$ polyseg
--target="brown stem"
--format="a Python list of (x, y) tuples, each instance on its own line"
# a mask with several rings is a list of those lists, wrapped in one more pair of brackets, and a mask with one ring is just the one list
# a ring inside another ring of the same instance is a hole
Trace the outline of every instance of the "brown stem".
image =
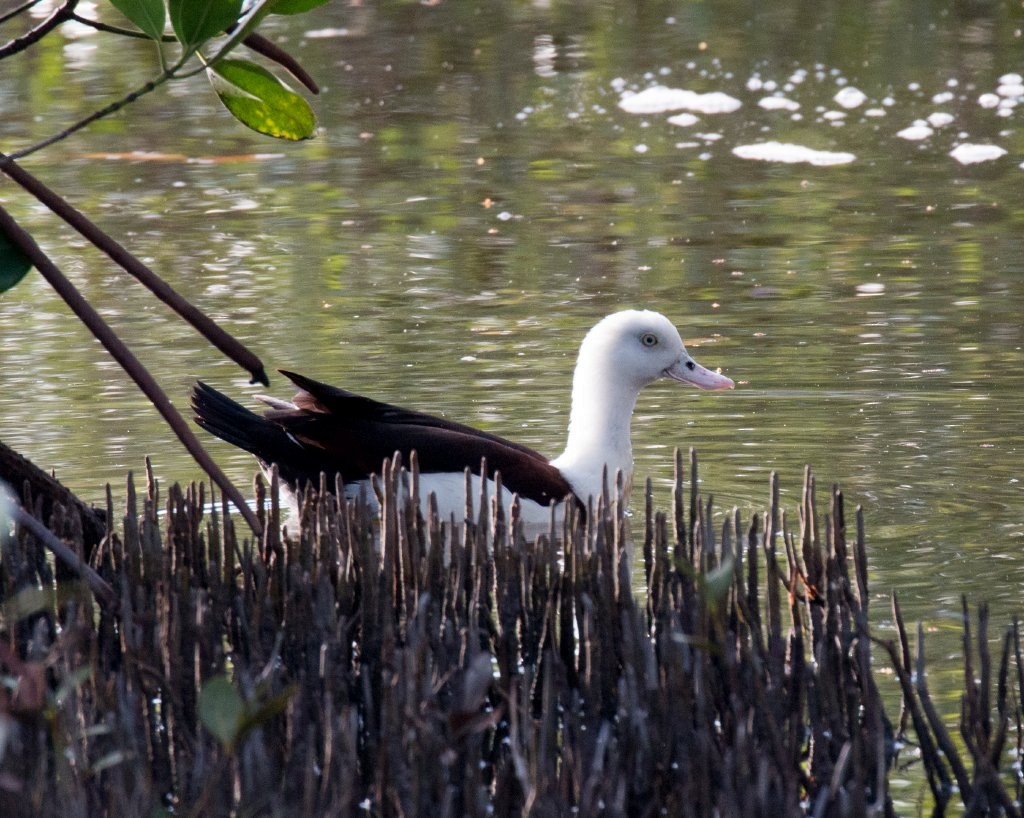
[(269, 383), (263, 364), (258, 357), (177, 292), (120, 244), (64, 199), (38, 179), (23, 169), (10, 158), (0, 154), (0, 169), (14, 181), (66, 222), (142, 284), (192, 326), (220, 351), (250, 373), (252, 382)]
[[(23, 35), (12, 40), (0, 47), (0, 60), (23, 51), (38, 42), (51, 31), (63, 23), (73, 18), (75, 8), (80, 0), (66, 0), (66, 2), (54, 10), (46, 19)], [(4, 15), (0, 22), (5, 22), (12, 17), (32, 7), (36, 3), (27, 3), (8, 14)]]
[(316, 82), (291, 55), (263, 36), (253, 32), (246, 36), (241, 42), (251, 50), (278, 64), (294, 77), (313, 94), (319, 94), (319, 87)]
[(11, 516), (17, 524), (25, 528), (66, 565), (82, 578), (100, 602), (111, 612), (117, 612), (119, 608), (119, 601), (116, 593), (110, 585), (76, 553), (57, 537), (41, 522), (18, 505), (14, 505)]
[(922, 709), (939, 748), (945, 756), (955, 777), (965, 804), (973, 797), (973, 787), (971, 779), (956, 747), (942, 719), (931, 698), (927, 685), (924, 662), (924, 633), (922, 625), (918, 622), (917, 635), (916, 680), (915, 687)]
[(0, 206), (0, 229), (22, 251), (79, 318), (145, 394), (196, 461), (234, 504), (256, 534), (261, 533), (261, 525), (241, 494), (207, 453), (186, 422), (148, 371), (89, 303), (40, 248), (33, 238)]
[(31, 494), (33, 504), (42, 499), (42, 505), (36, 507), (36, 513), (47, 520), (57, 504), (63, 506), (72, 514), (77, 515), (82, 529), (82, 538), (87, 559), (94, 552), (106, 535), (108, 522), (105, 511), (100, 511), (84, 503), (58, 481), (0, 440), (0, 478), (16, 489), (22, 489), (27, 486)]
[[(946, 805), (950, 799), (951, 785), (945, 761), (930, 732), (926, 718), (915, 697), (912, 677), (894, 643), (872, 638), (873, 643), (879, 645), (888, 653), (902, 692), (903, 701), (913, 723), (925, 769), (927, 782), (938, 807), (936, 814), (942, 814)], [(905, 634), (902, 617), (898, 621), (902, 642)]]

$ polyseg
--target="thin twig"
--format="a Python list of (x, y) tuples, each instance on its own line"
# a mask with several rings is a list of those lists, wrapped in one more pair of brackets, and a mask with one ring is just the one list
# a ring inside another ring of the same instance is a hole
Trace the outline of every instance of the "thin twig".
[(921, 706), (940, 750), (944, 753), (960, 789), (964, 802), (967, 803), (973, 795), (973, 786), (971, 778), (947, 729), (931, 698), (927, 685), (924, 660), (924, 633), (922, 625), (918, 623), (917, 634), (916, 679), (915, 686)]
[[(67, 0), (64, 4), (55, 9), (47, 18), (23, 35), (12, 40), (0, 47), (0, 60), (4, 59), (27, 49), (39, 41), (58, 26), (72, 19), (74, 10), (80, 0)], [(0, 22), (6, 22), (14, 16), (28, 10), (34, 6), (36, 2), (28, 2), (3, 17)]]
[(42, 2), (42, 0), (27, 0), (22, 5), (1, 14), (0, 15), (0, 25), (4, 24)]
[[(138, 39), (151, 40), (150, 36), (142, 31), (120, 27), (82, 16), (78, 14), (72, 14), (71, 19), (75, 22), (101, 32)], [(174, 35), (166, 34), (161, 38), (161, 42), (174, 43), (178, 41)]]
[(291, 55), (263, 36), (254, 32), (247, 35), (243, 40), (243, 44), (253, 51), (275, 62), (287, 71), (313, 94), (319, 94), (319, 86), (313, 78)]
[(0, 229), (28, 258), (83, 323), (146, 395), (196, 461), (234, 504), (255, 533), (262, 531), (259, 522), (239, 491), (210, 457), (185, 421), (152, 376), (91, 305), (39, 247), (34, 239), (0, 206)]
[(16, 523), (25, 528), (60, 560), (83, 579), (100, 602), (111, 612), (116, 612), (119, 608), (119, 600), (113, 588), (77, 554), (43, 524), (19, 505), (15, 504), (11, 509), (11, 516)]
[[(911, 674), (905, 665), (895, 643), (890, 640), (882, 640), (872, 637), (872, 642), (887, 651), (901, 689), (904, 706), (913, 724), (925, 770), (927, 782), (938, 807), (937, 815), (941, 815), (950, 799), (952, 787), (947, 768), (932, 736), (926, 718), (914, 697), (914, 687)], [(898, 622), (901, 633), (901, 644), (905, 639), (902, 618)]]
[[(277, 64), (289, 73), (313, 94), (319, 94), (319, 85), (294, 57), (279, 46), (260, 34), (251, 32), (241, 41), (247, 48)], [(101, 32), (138, 39), (151, 39), (149, 35), (141, 31), (121, 27), (72, 13), (70, 13), (68, 19)], [(167, 43), (175, 43), (179, 40), (173, 34), (165, 34), (159, 41)], [(235, 30), (236, 26), (230, 26), (225, 30), (229, 34)], [(40, 0), (32, 0), (28, 7)]]
[(0, 156), (0, 168), (5, 169), (12, 160), (24, 158), (44, 148), (66, 139), (91, 124), (116, 112), (156, 89), (173, 77), (169, 71), (163, 73), (122, 97), (56, 133), (40, 141), (20, 150), (13, 151), (5, 156)]
[(109, 257), (191, 325), (212, 344), (228, 357), (250, 373), (252, 381), (268, 385), (268, 380), (263, 363), (258, 357), (177, 292), (154, 272), (93, 222), (40, 180), (25, 170), (11, 159), (0, 154), (0, 169), (7, 175)]

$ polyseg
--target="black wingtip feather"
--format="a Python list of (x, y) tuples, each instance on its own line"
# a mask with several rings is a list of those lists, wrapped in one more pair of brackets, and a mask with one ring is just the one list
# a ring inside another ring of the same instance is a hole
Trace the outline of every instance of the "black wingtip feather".
[(191, 403), (196, 423), (205, 430), (231, 444), (250, 452), (266, 462), (273, 462), (279, 458), (282, 451), (294, 445), (280, 427), (241, 405), (207, 384), (197, 381), (191, 392)]
[(421, 474), (448, 473), (460, 474), (467, 466), (475, 472), (483, 456), (487, 458), (488, 476), (500, 470), (506, 488), (543, 505), (553, 500), (558, 501), (573, 492), (570, 483), (544, 457), (530, 448), (452, 421), (386, 404), (282, 370), (304, 393), (296, 396), (296, 408), (276, 408), (261, 417), (201, 381), (193, 388), (192, 403), (198, 425), (214, 435), (257, 456), (264, 464), (277, 463), (282, 480), (292, 486), (311, 480), (316, 484), (322, 471), (332, 480), (340, 472), (348, 482), (361, 480), (378, 471), (381, 463), (398, 449), (406, 459), (414, 449), (419, 457)]

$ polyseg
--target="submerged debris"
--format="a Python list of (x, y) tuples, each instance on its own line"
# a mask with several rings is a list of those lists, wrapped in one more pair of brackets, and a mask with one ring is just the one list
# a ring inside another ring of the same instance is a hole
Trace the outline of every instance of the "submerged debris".
[[(1017, 624), (1006, 633), (997, 670), (989, 654), (985, 608), (974, 637), (964, 611), (964, 654), (978, 650), (978, 667), (966, 662), (960, 745), (951, 739), (927, 692), (920, 632), (914, 660), (896, 602), (897, 641), (875, 642), (869, 632), (867, 567), (862, 516), (848, 536), (842, 494), (833, 488), (820, 515), (811, 471), (806, 472), (797, 532), (789, 529), (773, 474), (768, 512), (745, 524), (735, 510), (718, 525), (710, 501), (699, 496), (692, 452), (686, 493), (680, 456), (672, 511), (654, 513), (649, 483), (642, 531), (630, 532), (619, 501), (606, 502), (532, 543), (517, 533), (516, 512), (474, 498), (464, 525), (416, 515), (416, 476), (388, 463), (381, 478), (382, 512), (375, 520), (364, 503), (310, 491), (303, 500), (300, 524), (281, 529), (275, 487), (256, 486), (263, 540), (240, 540), (232, 518), (206, 498), (203, 487), (171, 488), (163, 502), (153, 479), (139, 498), (130, 479), (123, 529), (109, 532), (91, 561), (118, 599), (94, 598), (66, 567), (55, 570), (28, 528), (0, 532), (0, 813), (6, 816), (205, 815), (558, 816), (562, 815), (787, 816), (893, 815), (886, 777), (907, 741), (917, 746), (936, 816), (958, 797), (971, 815), (1018, 815), (1020, 792), (1010, 792), (999, 768), (1009, 742), (1020, 746), (1021, 650)], [(885, 711), (872, 666), (889, 658), (904, 695), (904, 711), (895, 720)], [(49, 527), (81, 550), (80, 530), (62, 528), (59, 508)], [(643, 590), (635, 593), (634, 562), (642, 566)]]

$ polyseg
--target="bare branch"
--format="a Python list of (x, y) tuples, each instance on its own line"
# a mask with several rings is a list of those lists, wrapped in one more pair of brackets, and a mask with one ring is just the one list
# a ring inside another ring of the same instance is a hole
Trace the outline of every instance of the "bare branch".
[(182, 296), (119, 243), (59, 195), (10, 159), (0, 154), (0, 170), (17, 183), (135, 278), (191, 325), (212, 344), (233, 361), (249, 372), (253, 382), (269, 384), (263, 363), (258, 357)]
[[(140, 39), (151, 39), (148, 34), (138, 30), (124, 28), (99, 21), (76, 14), (73, 14), (71, 19), (80, 24), (102, 32)], [(173, 35), (165, 34), (161, 40), (162, 42), (173, 43), (178, 41)]]
[(116, 101), (111, 103), (45, 139), (27, 147), (10, 153), (4, 159), (0, 159), (0, 168), (11, 160), (23, 158), (40, 150), (63, 140), (91, 124), (116, 112), (156, 89), (173, 76), (171, 72), (167, 71)]
[(115, 612), (119, 609), (119, 600), (113, 588), (77, 554), (38, 520), (19, 505), (14, 505), (11, 515), (17, 524), (25, 528), (60, 560), (83, 579), (97, 598), (108, 610)]
[(152, 376), (91, 305), (39, 247), (34, 239), (0, 206), (0, 228), (22, 251), (78, 317), (121, 366), (152, 403), (196, 461), (232, 502), (256, 533), (260, 533), (263, 528), (239, 491), (207, 453), (187, 423)]
[(9, 21), (15, 18), (19, 15), (29, 10), (33, 7), (39, 4), (43, 0), (27, 0), (23, 4), (0, 15), (0, 25), (4, 24)]
[[(51, 15), (38, 25), (23, 35), (12, 40), (0, 47), (0, 60), (25, 50), (33, 45), (61, 24), (72, 19), (75, 8), (80, 0), (66, 0), (64, 4), (55, 9)], [(33, 7), (36, 2), (28, 2), (1, 18), (0, 22), (4, 22)]]
[(243, 40), (243, 44), (253, 51), (273, 61), (286, 70), (313, 94), (319, 94), (319, 86), (313, 78), (291, 55), (266, 38), (254, 32), (250, 34)]

